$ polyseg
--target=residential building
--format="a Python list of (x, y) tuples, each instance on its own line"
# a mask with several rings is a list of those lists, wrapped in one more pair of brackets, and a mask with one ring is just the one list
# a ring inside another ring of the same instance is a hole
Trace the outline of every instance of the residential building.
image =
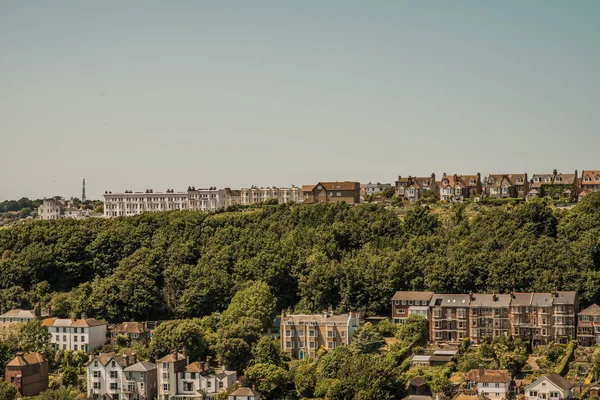
[(204, 362), (197, 361), (187, 365), (183, 371), (177, 374), (177, 393), (172, 400), (215, 400), (218, 393), (228, 390), (234, 386), (237, 379), (237, 375), (235, 371), (229, 371), (222, 368), (217, 370), (210, 366), (210, 358)]
[(480, 173), (473, 175), (448, 175), (444, 173), (440, 182), (440, 199), (447, 201), (461, 201), (467, 198), (474, 197), (482, 194), (482, 187)]
[(289, 188), (267, 187), (261, 187), (253, 186), (249, 188), (243, 188), (240, 190), (241, 204), (246, 205), (261, 203), (267, 200), (273, 199), (277, 200), (279, 204), (290, 202), (300, 202), (302, 198), (301, 189), (293, 185)]
[(470, 331), (470, 339), (478, 344), (483, 338), (491, 338), (504, 336), (508, 336), (511, 330), (509, 315), (511, 299), (510, 294), (497, 294), (471, 294), (469, 307)]
[(551, 294), (553, 298), (553, 305), (552, 310), (553, 314), (551, 323), (553, 328), (553, 341), (560, 343), (567, 343), (576, 338), (576, 326), (579, 301), (577, 291), (558, 291), (554, 290)]
[(413, 176), (403, 177), (399, 176), (395, 183), (396, 189), (396, 195), (411, 202), (418, 201), (422, 196), (425, 191), (436, 191), (438, 188), (435, 179), (435, 173), (433, 173), (428, 177), (411, 177)]
[(240, 387), (232, 391), (228, 396), (228, 400), (261, 400), (262, 398), (259, 393), (255, 390), (254, 386), (252, 389), (247, 387)]
[(241, 199), (241, 191), (239, 190), (233, 190), (229, 188), (225, 188), (225, 206), (227, 207), (231, 206), (240, 205), (242, 204)]
[(384, 191), (389, 188), (392, 188), (392, 185), (388, 183), (381, 183), (379, 182), (373, 183), (370, 182), (364, 185), (365, 195), (374, 195), (383, 194)]
[(157, 369), (155, 364), (145, 361), (141, 361), (130, 365), (124, 369), (126, 384), (123, 391), (123, 399), (132, 400), (152, 400), (156, 398), (158, 386), (157, 379)]
[(497, 198), (516, 198), (520, 197), (525, 198), (528, 193), (529, 181), (528, 183), (527, 173), (522, 174), (492, 174), (488, 175), (485, 185), (485, 193), (486, 197)]
[(430, 318), (429, 311), (429, 304), (434, 293), (432, 292), (408, 291), (397, 291), (392, 298), (392, 320), (396, 323), (404, 323), (408, 316), (414, 314), (421, 315), (428, 319)]
[(349, 204), (356, 204), (360, 203), (360, 184), (357, 182), (343, 181), (345, 182), (320, 182), (314, 187), (312, 199), (316, 203), (328, 203), (345, 202)]
[(280, 337), (281, 345), (281, 349), (287, 353), (290, 357), (302, 360), (306, 357), (314, 357), (318, 349), (322, 347), (331, 350), (337, 347), (347, 345), (351, 343), (353, 332), (358, 329), (360, 318), (359, 314), (354, 312), (346, 314), (335, 314), (331, 308), (321, 314), (287, 314), (282, 310), (281, 323), (281, 332)]
[(119, 335), (124, 336), (128, 338), (129, 343), (147, 343), (150, 338), (150, 330), (141, 322), (124, 322), (118, 324), (110, 329), (111, 340), (114, 342)]
[(58, 350), (70, 350), (77, 351), (81, 350), (89, 353), (105, 344), (106, 340), (107, 324), (92, 318), (87, 318), (86, 313), (82, 313), (79, 320), (73, 314), (70, 319), (54, 318), (49, 318), (42, 321), (42, 325), (47, 327), (51, 335), (50, 343)]
[(144, 192), (137, 192), (127, 191), (120, 193), (105, 192), (104, 197), (104, 217), (130, 216), (137, 215), (147, 212), (151, 212), (181, 210), (188, 210), (188, 192), (176, 192), (170, 189), (165, 192), (155, 192), (151, 189), (148, 189)]
[(469, 337), (469, 294), (434, 294), (430, 302), (431, 313), (430, 326), (430, 338), (436, 341), (453, 342), (459, 342)]
[(430, 395), (431, 393), (428, 387), (427, 382), (424, 378), (420, 377), (417, 377), (410, 379), (406, 387), (408, 395)]
[(543, 376), (542, 376), (524, 388), (524, 394), (525, 400), (564, 400), (573, 398), (573, 385), (566, 379), (557, 373), (553, 372)]
[(38, 208), (38, 218), (44, 220), (54, 220), (66, 218), (77, 219), (82, 219), (91, 216), (92, 212), (91, 210), (85, 210), (75, 207), (71, 200), (48, 199), (44, 199), (42, 203)]
[(582, 173), (581, 178), (579, 182), (579, 187), (580, 191), (579, 196), (580, 198), (588, 194), (596, 191), (600, 191), (600, 170), (583, 170)]
[(554, 199), (566, 199), (570, 201), (576, 201), (578, 194), (578, 173), (576, 169), (574, 174), (566, 174), (558, 173), (556, 169), (555, 169), (552, 174), (533, 174), (529, 187), (528, 198), (543, 197), (550, 197)]
[(313, 192), (316, 186), (317, 185), (303, 185), (301, 188), (302, 197), (301, 202), (306, 203), (314, 203), (315, 201)]
[(11, 332), (16, 330), (20, 324), (35, 320), (41, 320), (50, 317), (50, 307), (46, 306), (46, 312), (42, 312), (39, 304), (36, 304), (33, 310), (27, 310), (19, 309), (14, 306), (9, 312), (3, 306), (0, 317), (0, 339), (6, 339)]
[(15, 385), (20, 397), (37, 396), (48, 388), (48, 362), (43, 353), (29, 353), (17, 352), (15, 357), (7, 363), (5, 371), (5, 378), (6, 382)]
[(468, 389), (476, 389), (478, 395), (483, 395), (492, 400), (497, 400), (508, 399), (510, 390), (511, 377), (509, 372), (505, 370), (486, 370), (481, 366), (477, 369), (473, 369), (468, 372), (465, 377)]
[(578, 318), (577, 323), (577, 339), (579, 344), (585, 346), (590, 346), (596, 344), (600, 344), (600, 306), (596, 304), (593, 304), (588, 307), (577, 314)]
[(193, 188), (188, 188), (188, 209), (194, 211), (199, 211), (214, 212), (227, 206), (226, 189), (218, 189), (214, 187), (196, 189), (194, 186)]
[(158, 400), (172, 400), (177, 393), (177, 377), (180, 372), (184, 372), (186, 367), (189, 363), (189, 361), (186, 350), (184, 349), (183, 353), (174, 352), (163, 357), (157, 361), (158, 371)]
[(128, 398), (123, 396), (123, 392), (127, 387), (127, 382), (125, 376), (124, 370), (128, 365), (132, 365), (136, 363), (135, 354), (122, 356), (113, 352), (101, 354), (96, 357), (92, 354), (87, 365), (87, 394), (90, 399), (105, 399), (120, 400)]

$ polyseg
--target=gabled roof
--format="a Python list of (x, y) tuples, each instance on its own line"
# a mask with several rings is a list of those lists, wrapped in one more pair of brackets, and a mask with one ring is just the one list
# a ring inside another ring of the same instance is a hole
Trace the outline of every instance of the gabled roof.
[(259, 392), (247, 387), (241, 387), (236, 389), (228, 395), (232, 396), (250, 396), (254, 397), (260, 395)]
[(93, 318), (87, 318), (83, 319), (78, 319), (71, 324), (72, 327), (93, 327), (97, 326), (106, 325), (106, 323), (97, 320)]
[(49, 327), (54, 326), (54, 321), (55, 323), (56, 318), (46, 318), (41, 321), (41, 325), (45, 327)]
[(124, 371), (131, 372), (144, 372), (156, 369), (156, 365), (147, 361), (142, 361), (128, 367), (124, 369)]
[(578, 313), (578, 315), (589, 315), (591, 316), (600, 315), (600, 306), (596, 304), (593, 304)]
[(142, 323), (138, 322), (124, 322), (115, 326), (112, 330), (114, 333), (121, 334), (132, 334), (137, 333), (139, 334), (148, 332)]
[(421, 377), (415, 377), (409, 381), (409, 385), (412, 386), (417, 387), (426, 385), (426, 383), (427, 383), (425, 379)]
[(186, 359), (185, 358), (184, 355), (180, 353), (177, 353), (177, 359), (175, 359), (175, 355), (172, 353), (170, 353), (158, 360), (158, 362), (173, 362)]
[[(599, 181), (596, 181), (596, 177), (600, 178), (600, 170), (583, 170), (582, 172), (581, 179), (581, 183), (584, 185), (594, 184), (598, 184)], [(587, 175), (590, 179), (589, 183), (584, 181), (586, 180), (584, 180)]]
[(31, 353), (22, 354), (18, 353), (8, 364), (7, 362), (7, 367), (21, 367), (26, 365), (39, 364), (47, 361), (40, 353), (35, 352)]
[(312, 192), (316, 185), (304, 185), (301, 187), (301, 191), (304, 192)]
[(327, 191), (335, 190), (339, 190), (350, 191), (355, 190), (356, 184), (356, 182), (347, 181), (343, 181), (341, 182), (319, 182), (320, 185)]
[(553, 297), (551, 293), (534, 293), (531, 301), (531, 305), (540, 306), (551, 306), (552, 304)]
[(204, 372), (204, 371), (199, 361), (195, 361), (195, 362), (189, 364), (185, 367), (184, 371), (186, 372), (190, 372), (199, 373)]
[(527, 306), (531, 305), (531, 302), (534, 294), (532, 293), (512, 293), (511, 296), (512, 297), (511, 302), (511, 306)]
[[(487, 179), (486, 186), (489, 187), (500, 187), (504, 183), (510, 186), (517, 186), (525, 184), (527, 180), (527, 173), (523, 174), (489, 174)], [(518, 182), (520, 177), (521, 182)]]
[[(0, 314), (0, 318), (11, 318), (32, 319), (36, 319), (36, 318), (34, 310), (12, 309), (1, 315)], [(46, 317), (49, 315), (45, 313), (40, 313), (42, 317)]]
[(557, 291), (556, 296), (555, 295), (553, 300), (554, 304), (559, 304), (574, 305), (576, 301), (577, 293), (576, 291)]
[(535, 386), (544, 380), (548, 380), (558, 387), (564, 391), (570, 390), (573, 386), (569, 381), (557, 373), (553, 372), (543, 376), (539, 377), (539, 378), (524, 388), (525, 392), (526, 391)]
[(508, 383), (510, 380), (510, 373), (505, 370), (484, 370), (483, 376), (479, 374), (479, 369), (471, 369), (466, 375), (465, 377), (467, 381), (479, 382), (496, 383)]
[(433, 295), (433, 292), (419, 291), (397, 291), (392, 298), (392, 300), (424, 300), (429, 301)]
[(95, 357), (92, 360), (88, 361), (87, 365), (89, 365), (95, 361), (101, 362), (100, 363), (104, 366), (106, 366), (110, 361), (114, 359), (122, 368), (126, 365), (125, 361), (122, 356), (118, 355), (114, 352), (111, 352), (107, 353), (101, 354)]

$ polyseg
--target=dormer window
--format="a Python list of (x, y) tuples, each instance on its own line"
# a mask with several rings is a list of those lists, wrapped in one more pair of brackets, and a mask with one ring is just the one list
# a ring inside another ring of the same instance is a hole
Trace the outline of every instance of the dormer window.
[(429, 182), (426, 180), (424, 180), (423, 183), (425, 185), (429, 185)]
[(450, 182), (446, 179), (444, 179), (444, 184), (448, 185), (447, 184)]
[(584, 179), (585, 182), (589, 182), (591, 180), (589, 176), (586, 176)]
[(556, 177), (556, 181), (561, 182), (562, 182), (562, 177), (558, 176)]
[(475, 179), (473, 178), (470, 179), (470, 184), (475, 184)]
[(598, 181), (596, 182), (600, 181), (600, 175), (596, 175), (595, 177), (595, 181)]
[(551, 181), (551, 177), (546, 177), (545, 180), (545, 182), (550, 182)]
[(522, 183), (523, 181), (524, 180), (520, 177), (517, 178), (517, 183)]
[(534, 182), (536, 182), (536, 183), (540, 181), (541, 180), (537, 177), (534, 177)]

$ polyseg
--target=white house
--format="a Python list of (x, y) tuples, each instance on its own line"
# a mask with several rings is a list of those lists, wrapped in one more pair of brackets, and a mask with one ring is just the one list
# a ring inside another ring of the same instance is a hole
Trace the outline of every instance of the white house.
[(477, 394), (485, 396), (493, 400), (497, 400), (508, 399), (508, 394), (510, 390), (511, 377), (509, 372), (505, 370), (485, 370), (482, 366), (477, 369), (471, 369), (466, 375), (467, 386), (471, 389), (476, 389)]
[(170, 400), (177, 394), (177, 374), (184, 371), (189, 362), (185, 349), (183, 353), (174, 352), (165, 356), (157, 361), (158, 387), (158, 400)]
[(181, 210), (188, 209), (188, 192), (176, 192), (172, 190), (168, 190), (165, 192), (155, 192), (150, 189), (143, 192), (135, 192), (127, 191), (123, 193), (118, 193), (106, 192), (104, 195), (104, 216), (108, 217), (127, 216), (138, 215), (144, 212), (151, 212)]
[(223, 369), (215, 370), (209, 366), (209, 359), (205, 362), (197, 361), (186, 366), (185, 369), (177, 374), (177, 393), (173, 399), (176, 400), (215, 400), (217, 392), (225, 391), (234, 386), (237, 379), (237, 375), (235, 371), (228, 371)]
[(92, 212), (77, 208), (68, 200), (44, 199), (42, 203), (38, 208), (38, 218), (45, 220), (53, 220), (65, 218), (78, 219), (82, 219), (90, 216)]
[(566, 379), (560, 375), (554, 372), (539, 378), (524, 388), (525, 400), (558, 400), (569, 399), (573, 397), (573, 393), (572, 391), (573, 385)]
[(122, 392), (126, 384), (125, 375), (123, 370), (127, 365), (127, 359), (113, 352), (102, 354), (97, 357), (92, 356), (87, 365), (87, 394), (90, 399), (103, 399), (119, 400), (123, 399)]
[(188, 207), (190, 210), (201, 211), (216, 211), (227, 206), (226, 195), (226, 189), (218, 189), (215, 187), (211, 187), (207, 189), (188, 189)]
[(82, 312), (80, 320), (73, 315), (71, 319), (51, 318), (42, 320), (42, 325), (47, 327), (51, 335), (50, 343), (58, 350), (70, 350), (77, 351), (81, 350), (89, 353), (106, 343), (107, 324), (92, 318), (87, 318), (86, 314)]

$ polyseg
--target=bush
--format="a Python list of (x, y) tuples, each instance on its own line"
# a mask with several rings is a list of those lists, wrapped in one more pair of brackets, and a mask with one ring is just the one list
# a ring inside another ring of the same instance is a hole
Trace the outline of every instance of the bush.
[(569, 369), (569, 364), (570, 362), (573, 358), (576, 345), (575, 341), (573, 341), (568, 344), (566, 351), (566, 353), (561, 361), (557, 367), (555, 372), (561, 375), (561, 376), (565, 376), (567, 373)]

